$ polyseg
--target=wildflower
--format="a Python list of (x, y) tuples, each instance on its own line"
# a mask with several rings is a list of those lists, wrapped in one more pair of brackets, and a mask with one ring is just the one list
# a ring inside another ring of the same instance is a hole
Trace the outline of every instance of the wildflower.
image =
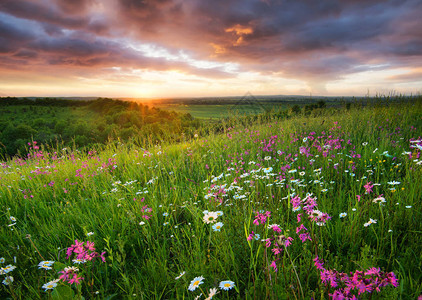
[(366, 227), (367, 227), (371, 225), (372, 224), (378, 223), (377, 222), (377, 220), (369, 218), (371, 219), (363, 225)]
[(264, 173), (269, 173), (274, 169), (271, 167), (266, 168), (262, 169), (264, 170)]
[(194, 291), (199, 285), (203, 283), (204, 277), (202, 276), (198, 276), (200, 277), (195, 277), (191, 282), (188, 288), (189, 291)]
[(45, 291), (54, 289), (57, 285), (58, 279), (54, 280), (44, 284), (42, 287), (44, 290), (45, 288)]
[(236, 284), (232, 281), (228, 280), (224, 281), (223, 281), (219, 283), (219, 284), (220, 289), (227, 290), (225, 291), (232, 289), (235, 285)]
[(73, 283), (77, 284), (81, 284), (80, 280), (81, 280), (85, 279), (82, 277), (78, 277), (78, 275), (74, 273), (73, 276), (73, 278), (69, 280), (68, 279), (68, 283), (73, 284)]
[(297, 234), (302, 231), (302, 230), (307, 231), (307, 229), (302, 223), (300, 226), (296, 228), (296, 232)]
[(282, 230), (281, 229), (279, 225), (277, 224), (272, 224), (268, 226), (268, 229), (271, 229), (276, 232), (281, 233)]
[(169, 223), (170, 222), (167, 222), (163, 223), (163, 226), (167, 226)]
[(309, 233), (303, 233), (299, 235), (299, 237), (303, 244), (306, 240), (308, 240), (312, 241), (311, 237)]
[(398, 185), (402, 182), (394, 181), (390, 181), (392, 182), (386, 182), (390, 185)]
[(223, 214), (223, 212), (222, 211), (218, 211), (216, 212), (217, 216), (222, 216)]
[(365, 185), (364, 186), (364, 187), (366, 191), (366, 193), (370, 194), (372, 191), (373, 186), (371, 182), (369, 182)]
[(74, 273), (78, 272), (80, 270), (76, 267), (71, 266), (69, 267), (65, 267), (64, 270), (58, 272), (62, 274), (62, 275), (59, 276), (59, 279), (65, 281), (69, 281), (71, 277)]
[(212, 229), (215, 231), (220, 231), (221, 228), (224, 224), (221, 222), (219, 222), (215, 224), (212, 226)]
[(4, 280), (1, 282), (5, 285), (7, 285), (11, 284), (14, 280), (15, 279), (11, 276), (6, 276)]
[(376, 198), (372, 200), (373, 203), (382, 204), (380, 203), (385, 203), (386, 201), (384, 197), (379, 196), (379, 197)]
[(140, 223), (139, 221), (139, 225), (141, 225), (141, 226), (145, 224), (144, 220), (143, 222), (142, 220)]
[(8, 265), (5, 267), (0, 268), (0, 275), (3, 275), (13, 271), (15, 268), (16, 270), (16, 266), (10, 265)]
[(319, 258), (317, 255), (313, 260), (314, 262), (314, 266), (319, 270), (325, 270), (324, 266), (323, 268), (323, 263)]
[(306, 172), (303, 171), (299, 172), (300, 177), (301, 176), (304, 176), (306, 174), (304, 173)]
[(412, 208), (413, 207), (409, 205), (407, 206), (404, 207), (408, 209)]
[(5, 258), (3, 257), (0, 258), (0, 263), (5, 263)]
[(203, 220), (206, 224), (213, 223), (215, 222), (218, 217), (217, 213), (215, 212), (208, 212), (208, 213), (204, 215)]
[(85, 235), (90, 236), (94, 235), (94, 232), (89, 232)]
[(163, 216), (166, 217), (169, 215), (166, 211), (164, 214), (163, 212)]
[(211, 300), (218, 292), (217, 288), (211, 288), (209, 292), (209, 294), (207, 298), (204, 300)]
[(62, 271), (58, 271), (63, 275), (60, 275), (59, 279), (64, 281), (69, 280), (70, 276), (71, 275), (79, 271), (80, 270), (76, 267), (67, 267)]
[(51, 270), (53, 268), (51, 267), (54, 263), (54, 261), (41, 261), (38, 265), (39, 269)]
[(271, 266), (276, 273), (278, 270), (277, 266), (275, 261), (271, 261), (273, 262), (270, 264), (270, 268)]
[(267, 248), (269, 248), (271, 245), (271, 239), (269, 238), (267, 239), (262, 239), (261, 241), (266, 243), (265, 246)]
[(327, 220), (332, 218), (329, 215), (318, 210), (312, 210), (312, 211), (310, 215), (311, 220), (315, 222), (319, 226), (324, 226)]
[(12, 216), (11, 215), (9, 219), (13, 222), (16, 222), (16, 218)]
[(341, 213), (339, 215), (340, 218), (345, 218), (347, 215), (347, 213), (345, 212)]
[(73, 261), (72, 259), (73, 263), (77, 264), (81, 264), (86, 263), (86, 260), (84, 259), (73, 259)]
[(293, 238), (291, 237), (287, 237), (284, 235), (280, 235), (278, 236), (277, 237), (277, 244), (281, 246), (285, 245), (283, 246), (287, 247), (290, 246), (292, 244)]
[(266, 213), (255, 212), (256, 215), (254, 220), (253, 223), (255, 225), (259, 225), (259, 223), (263, 224), (266, 223), (268, 217), (269, 218), (270, 218), (271, 212), (269, 211), (264, 212)]
[(181, 272), (176, 278), (175, 276), (175, 280), (177, 280), (181, 278), (185, 273), (185, 271)]
[(271, 156), (267, 156), (263, 159), (267, 161), (271, 160)]

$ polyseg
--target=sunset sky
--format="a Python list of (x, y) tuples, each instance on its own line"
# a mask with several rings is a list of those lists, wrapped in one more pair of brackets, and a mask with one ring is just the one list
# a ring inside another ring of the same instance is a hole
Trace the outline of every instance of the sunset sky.
[(150, 98), (165, 97), (224, 96), (243, 95), (248, 91), (255, 95), (353, 95), (401, 93), (422, 93), (422, 0), (400, 1), (351, 0), (337, 1), (232, 0), (0, 0), (0, 96), (86, 96)]

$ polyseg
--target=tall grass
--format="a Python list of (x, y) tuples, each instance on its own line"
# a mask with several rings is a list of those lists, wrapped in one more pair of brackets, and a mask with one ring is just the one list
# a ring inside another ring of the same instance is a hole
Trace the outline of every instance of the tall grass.
[[(229, 123), (223, 125), (224, 134), (200, 135), (183, 143), (162, 145), (145, 149), (129, 144), (116, 143), (84, 153), (74, 149), (49, 149), (32, 143), (29, 158), (4, 161), (0, 173), (0, 257), (4, 258), (3, 269), (9, 264), (17, 268), (0, 277), (13, 276), (13, 282), (2, 286), (1, 298), (28, 299), (48, 298), (57, 299), (123, 299), (193, 299), (201, 293), (207, 298), (210, 288), (218, 287), (217, 299), (327, 299), (343, 286), (339, 281), (337, 287), (324, 282), (314, 260), (316, 256), (323, 261), (324, 269), (347, 273), (379, 267), (382, 272), (393, 272), (398, 280), (398, 287), (391, 285), (358, 295), (357, 289), (352, 292), (362, 299), (416, 299), (422, 292), (422, 226), (421, 222), (422, 172), (421, 166), (422, 106), (420, 100), (399, 105), (367, 106), (345, 110), (331, 109), (308, 116), (299, 116), (286, 120), (272, 120), (266, 117), (251, 124)], [(78, 266), (82, 284), (59, 281), (54, 289), (42, 289), (44, 284), (58, 278), (64, 268), (73, 265), (72, 258), (66, 258), (66, 249), (76, 241), (94, 241), (97, 253), (106, 252), (104, 264), (99, 257)], [(306, 214), (304, 204), (298, 209), (294, 197), (313, 200), (318, 204), (314, 209), (331, 216), (323, 225), (315, 223)], [(208, 212), (220, 212), (216, 221), (224, 224), (218, 232), (203, 221)], [(205, 278), (201, 284), (193, 291), (187, 290), (192, 280), (200, 275)], [(302, 223), (311, 240), (302, 241), (296, 231)], [(263, 223), (253, 224), (257, 214), (272, 213)], [(38, 263), (45, 260), (54, 261), (51, 269), (39, 269)], [(235, 285), (227, 290), (220, 288), (220, 282), (231, 280)], [(373, 203), (380, 195), (386, 203)], [(373, 184), (372, 191), (368, 193), (364, 187)], [(286, 238), (292, 238), (291, 245), (285, 245)], [(365, 226), (371, 218), (377, 222)]]

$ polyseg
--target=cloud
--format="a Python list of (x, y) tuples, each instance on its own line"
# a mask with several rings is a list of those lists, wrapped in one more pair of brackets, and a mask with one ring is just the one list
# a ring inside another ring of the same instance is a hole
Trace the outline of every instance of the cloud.
[[(171, 48), (185, 48), (202, 58), (210, 57), (225, 61), (238, 61), (247, 69), (266, 72), (269, 68), (276, 72), (282, 71), (293, 76), (305, 73), (335, 78), (346, 72), (355, 72), (354, 64), (365, 65), (379, 52), (385, 52), (383, 44), (378, 41), (388, 37), (388, 43), (395, 45), (392, 36), (400, 40), (398, 29), (403, 17), (420, 6), (417, 1), (392, 2), (378, 1), (346, 1), (342, 3), (335, 1), (304, 2), (300, 1), (206, 1), (179, 1), (175, 0), (153, 1), (119, 0), (120, 16), (125, 19), (125, 26), (135, 35)], [(407, 42), (406, 47), (391, 48), (389, 55), (419, 55), (419, 40)], [(341, 63), (335, 72), (333, 66), (327, 67), (327, 60)], [(340, 55), (344, 60), (339, 60)]]
[(28, 43), (35, 39), (35, 36), (29, 33), (24, 30), (17, 28), (0, 20), (0, 53), (10, 53), (16, 51), (19, 47), (23, 46)]
[[(85, 70), (91, 69), (92, 74), (106, 68), (116, 67), (164, 71), (175, 71), (200, 77), (217, 79), (236, 78), (233, 70), (228, 71), (226, 64), (236, 64), (238, 73), (255, 73), (260, 75), (305, 80), (310, 87), (324, 92), (325, 83), (344, 78), (351, 74), (372, 70), (377, 65), (383, 65), (387, 68), (408, 68), (421, 66), (422, 46), (422, 23), (419, 13), (422, 8), (422, 2), (417, 0), (392, 1), (372, 0), (363, 1), (355, 0), (336, 1), (332, 0), (314, 1), (272, 0), (215, 0), (211, 1), (189, 0), (27, 0), (18, 1), (5, 0), (0, 3), (0, 15), (4, 17), (0, 22), (0, 68), (5, 69), (15, 67), (21, 69), (60, 67)], [(133, 45), (153, 45), (149, 51), (141, 51), (129, 46)]]
[(409, 71), (409, 72), (401, 74), (390, 76), (387, 78), (393, 81), (400, 82), (415, 82), (422, 81), (422, 68), (418, 68), (420, 69), (414, 69)]

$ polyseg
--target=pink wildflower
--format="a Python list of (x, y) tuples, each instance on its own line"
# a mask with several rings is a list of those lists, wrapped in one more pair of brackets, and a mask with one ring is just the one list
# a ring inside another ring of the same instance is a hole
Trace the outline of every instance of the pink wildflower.
[(299, 235), (299, 237), (303, 244), (306, 240), (308, 240), (312, 241), (312, 240), (309, 233), (303, 233)]
[(85, 279), (82, 277), (78, 277), (78, 275), (77, 274), (73, 274), (73, 278), (69, 280), (68, 279), (68, 283), (73, 284), (73, 283), (78, 284), (82, 283), (79, 281)]
[(275, 261), (271, 261), (273, 262), (270, 264), (270, 267), (272, 267), (276, 273), (278, 271), (277, 266)]
[(365, 186), (364, 184), (364, 187), (366, 191), (367, 194), (370, 194), (372, 192), (372, 188), (373, 188), (372, 182), (368, 182)]

